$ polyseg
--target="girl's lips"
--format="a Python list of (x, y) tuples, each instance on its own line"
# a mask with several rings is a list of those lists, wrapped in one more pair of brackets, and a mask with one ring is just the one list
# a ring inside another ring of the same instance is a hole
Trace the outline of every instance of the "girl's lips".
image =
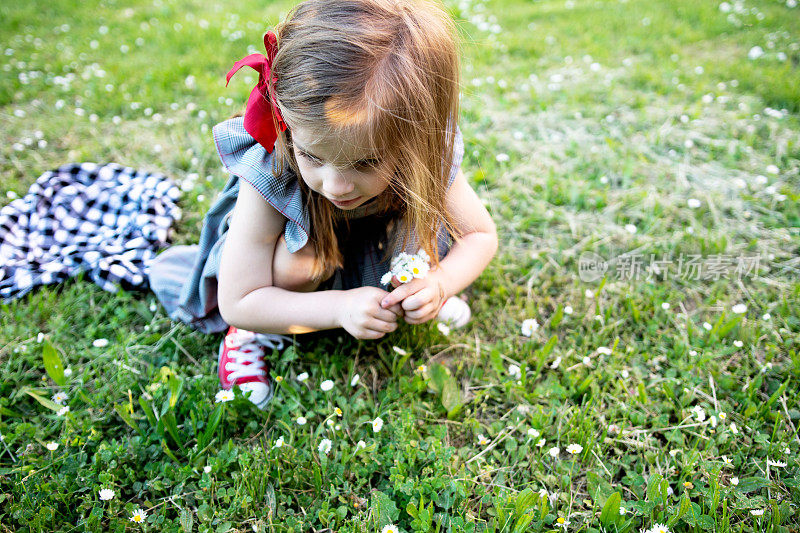
[(335, 200), (331, 200), (335, 205), (340, 206), (348, 206), (353, 204), (358, 201), (361, 197), (360, 196), (345, 202), (340, 202)]

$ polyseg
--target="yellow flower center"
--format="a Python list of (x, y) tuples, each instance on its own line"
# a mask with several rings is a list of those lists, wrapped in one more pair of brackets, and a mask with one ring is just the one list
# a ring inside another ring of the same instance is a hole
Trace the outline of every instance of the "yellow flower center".
[(564, 524), (565, 520), (563, 517), (559, 517), (558, 516), (557, 521), (559, 524)]
[(137, 514), (133, 516), (133, 518), (135, 522), (141, 522), (143, 518), (141, 515)]

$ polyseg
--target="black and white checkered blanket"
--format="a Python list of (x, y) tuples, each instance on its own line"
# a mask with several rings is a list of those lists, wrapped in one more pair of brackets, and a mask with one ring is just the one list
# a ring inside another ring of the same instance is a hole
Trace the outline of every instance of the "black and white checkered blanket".
[(66, 165), (43, 174), (30, 188), (27, 194), (0, 209), (0, 299), (5, 302), (23, 295), (36, 286), (60, 282), (81, 272), (104, 289), (113, 293), (121, 286), (126, 289), (147, 288), (148, 265), (159, 249), (166, 245), (169, 227), (180, 211), (175, 203), (179, 196), (179, 189), (165, 176), (112, 164), (102, 166), (92, 163)]

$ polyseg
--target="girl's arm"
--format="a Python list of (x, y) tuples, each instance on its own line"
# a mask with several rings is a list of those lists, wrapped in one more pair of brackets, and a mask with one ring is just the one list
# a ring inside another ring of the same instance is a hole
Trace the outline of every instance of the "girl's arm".
[[(461, 169), (449, 189), (446, 198), (447, 208), (454, 216), (456, 225), (463, 235), (460, 242), (454, 243), (448, 253), (441, 261), (438, 269), (432, 269), (425, 278), (416, 279), (395, 289), (380, 303), (385, 308), (403, 301), (403, 307), (406, 311), (418, 309), (427, 305), (432, 309), (431, 319), (439, 311), (437, 306), (430, 307), (428, 300), (434, 292), (440, 293), (437, 298), (442, 303), (449, 297), (457, 294), (470, 285), (483, 271), (488, 265), (498, 248), (498, 240), (495, 225), (483, 204), (467, 181)], [(405, 302), (404, 299), (420, 291), (420, 296)], [(416, 320), (412, 321), (406, 320), (411, 323), (420, 323), (426, 320)]]
[(497, 251), (498, 243), (496, 227), (484, 205), (467, 181), (463, 171), (459, 170), (453, 183), (448, 191), (446, 202), (448, 211), (453, 214), (457, 227), (463, 234), (461, 241), (453, 245), (445, 257), (441, 260), (438, 275), (445, 293), (445, 299), (459, 293), (471, 284), (485, 269)]
[(273, 286), (272, 273), (273, 256), (278, 239), (284, 230), (286, 219), (260, 195), (252, 185), (242, 180), (236, 205), (233, 212), (221, 256), (218, 277), (218, 305), (220, 313), (226, 323), (244, 329), (263, 333), (294, 334), (339, 327), (337, 311), (341, 306), (344, 291), (324, 291), (308, 293), (293, 292)]

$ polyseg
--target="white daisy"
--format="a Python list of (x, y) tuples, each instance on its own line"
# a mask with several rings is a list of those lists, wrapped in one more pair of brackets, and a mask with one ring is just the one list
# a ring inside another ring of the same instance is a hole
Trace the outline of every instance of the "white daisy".
[(451, 332), (451, 328), (446, 324), (441, 322), (437, 322), (437, 328), (442, 334), (446, 336), (450, 334)]
[(724, 420), (727, 418), (727, 414), (724, 412), (720, 412), (719, 411), (718, 416), (720, 420)]
[(517, 380), (521, 378), (521, 370), (519, 366), (515, 364), (511, 364), (508, 368), (508, 373), (513, 379)]
[(229, 390), (221, 390), (216, 393), (215, 398), (215, 403), (221, 403), (228, 402), (234, 399), (234, 395), (233, 391)]
[(551, 457), (556, 458), (559, 456), (560, 452), (560, 448), (558, 447), (551, 447), (548, 451), (548, 453)]
[(382, 528), (381, 533), (399, 533), (399, 529), (396, 525), (392, 524), (388, 524)]
[(137, 523), (143, 522), (147, 516), (147, 513), (143, 509), (139, 508), (132, 512), (130, 519), (130, 521)]
[(711, 330), (713, 326), (708, 322), (703, 322), (702, 327), (705, 329), (710, 331)]
[(754, 509), (749, 512), (754, 516), (760, 516), (764, 514), (764, 510), (762, 509)]
[(610, 348), (601, 346), (596, 349), (597, 353), (604, 355), (611, 355), (612, 351)]
[(550, 365), (552, 369), (557, 369), (559, 366), (562, 360), (561, 356), (559, 356), (553, 361), (554, 362)]
[(478, 434), (480, 435), (477, 435), (477, 440), (479, 445), (484, 446), (489, 445), (490, 441), (487, 437), (482, 434)]
[(376, 433), (380, 432), (384, 424), (384, 422), (380, 417), (376, 417), (372, 422), (372, 428), (374, 433)]
[(397, 346), (393, 346), (393, 350), (397, 353), (402, 356), (404, 356), (408, 355), (408, 352)]
[(331, 390), (333, 388), (334, 384), (332, 380), (324, 380), (320, 385), (321, 390), (326, 392)]
[(95, 339), (92, 343), (93, 346), (97, 348), (101, 348), (106, 347), (109, 343), (108, 339), (102, 338), (97, 338), (99, 339)]
[(57, 391), (51, 398), (51, 400), (55, 403), (63, 405), (68, 399), (69, 399), (67, 394), (61, 391)]
[(670, 304), (667, 302), (662, 302), (661, 304), (661, 308), (664, 310), (668, 310), (670, 308)]
[(55, 442), (50, 442), (46, 444), (46, 448), (51, 451), (56, 451), (59, 446), (59, 444)]
[(568, 453), (569, 453), (573, 455), (578, 454), (582, 451), (583, 451), (583, 447), (579, 444), (575, 443), (568, 445), (566, 449)]
[(332, 442), (331, 440), (326, 438), (321, 440), (319, 445), (318, 448), (318, 452), (321, 454), (328, 455), (332, 447)]
[(731, 477), (730, 480), (731, 485), (736, 486), (739, 484), (739, 478), (735, 476), (733, 477)]
[(297, 381), (302, 382), (306, 381), (309, 377), (309, 375), (307, 372), (303, 372), (296, 377)]
[(307, 423), (307, 419), (305, 417), (301, 416), (296, 419), (296, 423), (301, 426), (306, 424)]
[(585, 366), (590, 367), (591, 365), (591, 359), (589, 356), (585, 356), (582, 358), (582, 362)]
[(113, 490), (106, 488), (104, 488), (99, 491), (99, 496), (100, 500), (107, 501), (112, 500), (115, 496), (115, 494)]
[(691, 198), (687, 200), (687, 206), (693, 209), (699, 208), (701, 205), (701, 201), (694, 198)]
[(545, 445), (546, 441), (544, 438), (543, 438), (538, 441), (537, 440), (536, 446), (540, 448), (541, 448)]
[(356, 445), (356, 450), (358, 450), (362, 449), (366, 447), (366, 445), (365, 441), (361, 440), (360, 439)]
[(355, 374), (351, 379), (350, 384), (351, 387), (355, 387), (357, 383), (358, 383), (360, 379), (360, 375), (359, 374)]
[(735, 345), (738, 349), (739, 348), (743, 347), (743, 342), (740, 340), (736, 340), (734, 342), (733, 340), (734, 347)]
[(657, 523), (651, 528), (650, 533), (669, 533), (669, 530), (667, 526), (663, 524)]
[(533, 428), (529, 428), (527, 431), (528, 436), (532, 438), (536, 438), (539, 437), (540, 433), (537, 429)]
[(205, 465), (203, 469), (204, 473), (208, 474), (209, 473), (212, 471), (212, 467), (209, 465)]
[(521, 331), (524, 336), (530, 337), (539, 327), (538, 321), (533, 318), (529, 319), (526, 319), (522, 322)]
[(281, 436), (275, 441), (275, 443), (273, 446), (273, 448), (280, 448), (284, 446), (284, 438), (285, 437)]
[(570, 306), (568, 305), (564, 307), (563, 312), (568, 315), (571, 315), (573, 312), (573, 308)]
[(767, 462), (768, 466), (772, 466), (776, 467), (783, 468), (787, 466), (787, 463), (785, 462), (768, 459)]
[(67, 412), (71, 411), (69, 406), (64, 406), (57, 412), (57, 416), (65, 416)]
[(729, 427), (731, 432), (734, 434), (738, 434), (739, 432), (737, 425), (735, 423), (731, 423)]
[(64, 375), (65, 377), (69, 377), (71, 376), (73, 371), (72, 370), (70, 367), (68, 367), (64, 369)]
[(732, 307), (732, 312), (738, 314), (742, 314), (746, 312), (747, 308), (746, 304), (742, 303), (738, 304), (737, 304)]
[(392, 271), (389, 271), (382, 276), (380, 280), (380, 284), (382, 285), (386, 285), (390, 283), (394, 275)]
[(732, 459), (731, 459), (725, 455), (724, 454), (721, 458), (724, 464), (729, 465), (730, 465), (733, 463)]

